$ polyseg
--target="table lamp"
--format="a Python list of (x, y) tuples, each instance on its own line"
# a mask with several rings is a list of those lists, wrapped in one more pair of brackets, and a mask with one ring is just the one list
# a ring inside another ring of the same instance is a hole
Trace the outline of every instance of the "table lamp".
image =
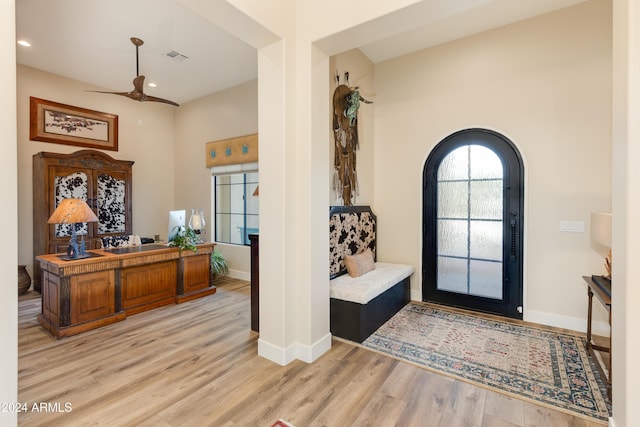
[(78, 246), (76, 228), (78, 223), (91, 222), (97, 222), (98, 218), (85, 201), (74, 198), (68, 198), (62, 200), (46, 223), (53, 224), (71, 224), (72, 234), (67, 251), (67, 259), (72, 260), (86, 258), (89, 256), (85, 251), (84, 235), (82, 235), (80, 246)]
[(204, 217), (204, 210), (201, 208), (192, 208), (192, 213), (189, 222), (189, 226), (194, 232), (198, 238), (198, 243), (204, 243), (205, 225), (206, 225)]
[(592, 276), (593, 281), (594, 279), (609, 281), (609, 285), (610, 287), (612, 258), (611, 249), (611, 237), (612, 233), (611, 229), (612, 217), (612, 213), (591, 213), (591, 221), (590, 234), (592, 242), (597, 244), (600, 248), (608, 251), (605, 260), (605, 267), (606, 273), (601, 276)]

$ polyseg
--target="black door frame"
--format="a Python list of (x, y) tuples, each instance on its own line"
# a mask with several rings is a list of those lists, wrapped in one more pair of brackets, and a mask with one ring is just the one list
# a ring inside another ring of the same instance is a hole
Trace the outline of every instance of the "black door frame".
[[(423, 209), (422, 300), (426, 301), (491, 313), (522, 320), (523, 290), (523, 237), (524, 197), (524, 169), (522, 159), (519, 152), (513, 143), (503, 135), (487, 129), (473, 128), (455, 132), (438, 143), (429, 154), (423, 170)], [(436, 282), (437, 272), (437, 230), (436, 226), (437, 204), (436, 180), (438, 167), (446, 155), (458, 147), (472, 144), (485, 146), (496, 152), (503, 162), (504, 171), (503, 206), (504, 232), (503, 253), (503, 299), (499, 300), (438, 290)]]

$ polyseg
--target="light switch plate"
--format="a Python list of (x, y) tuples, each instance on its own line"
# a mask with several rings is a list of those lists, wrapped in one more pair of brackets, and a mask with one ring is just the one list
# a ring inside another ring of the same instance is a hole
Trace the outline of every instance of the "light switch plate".
[(560, 231), (563, 232), (568, 232), (583, 233), (585, 230), (585, 225), (584, 221), (560, 221)]

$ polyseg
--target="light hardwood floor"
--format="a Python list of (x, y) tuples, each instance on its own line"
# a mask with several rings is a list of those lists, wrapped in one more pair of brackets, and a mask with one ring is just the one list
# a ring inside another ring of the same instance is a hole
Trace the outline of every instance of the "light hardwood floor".
[[(281, 417), (297, 426), (595, 426), (599, 424), (529, 403), (430, 372), (335, 339), (332, 348), (313, 364), (296, 361), (282, 367), (256, 355), (258, 334), (250, 331), (250, 290), (247, 282), (222, 278), (216, 294), (183, 304), (168, 306), (129, 317), (125, 321), (73, 337), (55, 340), (35, 320), (40, 308), (40, 298), (21, 297), (19, 304), (19, 400), (28, 404), (29, 412), (18, 414), (20, 426), (270, 426)], [(51, 411), (59, 404), (59, 412), (31, 412), (34, 403), (46, 403)]]

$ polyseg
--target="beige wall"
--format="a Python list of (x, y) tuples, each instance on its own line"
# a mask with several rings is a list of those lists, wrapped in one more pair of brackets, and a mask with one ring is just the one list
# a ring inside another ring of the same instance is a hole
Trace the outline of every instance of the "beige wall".
[(33, 272), (32, 215), (32, 155), (41, 151), (64, 153), (74, 152), (83, 148), (73, 146), (33, 141), (29, 141), (29, 97), (32, 96), (75, 106), (116, 114), (119, 121), (119, 151), (103, 151), (118, 160), (134, 160), (132, 193), (133, 207), (133, 233), (141, 236), (152, 237), (157, 233), (166, 239), (167, 227), (167, 213), (174, 207), (174, 166), (173, 159), (174, 123), (174, 107), (158, 103), (141, 103), (119, 96), (86, 92), (87, 89), (100, 89), (85, 83), (65, 78), (28, 67), (17, 66), (18, 150), (18, 208), (19, 216), (18, 227), (20, 235), (18, 250), (19, 263), (28, 265), (28, 271)]
[[(376, 179), (374, 208), (378, 216), (379, 259), (413, 264), (417, 270), (412, 280), (412, 299), (421, 299), (421, 271), (422, 175), (424, 163), (434, 145), (450, 134), (465, 128), (479, 127), (494, 130), (510, 138), (520, 151), (525, 163), (525, 319), (578, 330), (585, 330), (586, 288), (580, 276), (600, 273), (601, 259), (590, 246), (588, 229), (590, 212), (611, 210), (611, 7), (609, 2), (595, 1), (532, 19), (375, 65), (375, 163)], [(559, 232), (559, 223), (564, 220), (584, 221), (586, 233)], [(604, 310), (598, 310), (600, 330), (607, 331)]]
[[(175, 112), (175, 144), (174, 151), (175, 183), (175, 208), (187, 210), (189, 215), (191, 208), (198, 207), (205, 209), (205, 214), (209, 219), (206, 224), (207, 236), (210, 241), (214, 240), (212, 214), (214, 210), (211, 173), (205, 164), (206, 158), (205, 143), (212, 141), (256, 133), (258, 129), (257, 96), (258, 84), (256, 80), (181, 105)], [(216, 248), (228, 259), (231, 276), (248, 280), (250, 271), (250, 248), (246, 246), (223, 244), (219, 244)]]

